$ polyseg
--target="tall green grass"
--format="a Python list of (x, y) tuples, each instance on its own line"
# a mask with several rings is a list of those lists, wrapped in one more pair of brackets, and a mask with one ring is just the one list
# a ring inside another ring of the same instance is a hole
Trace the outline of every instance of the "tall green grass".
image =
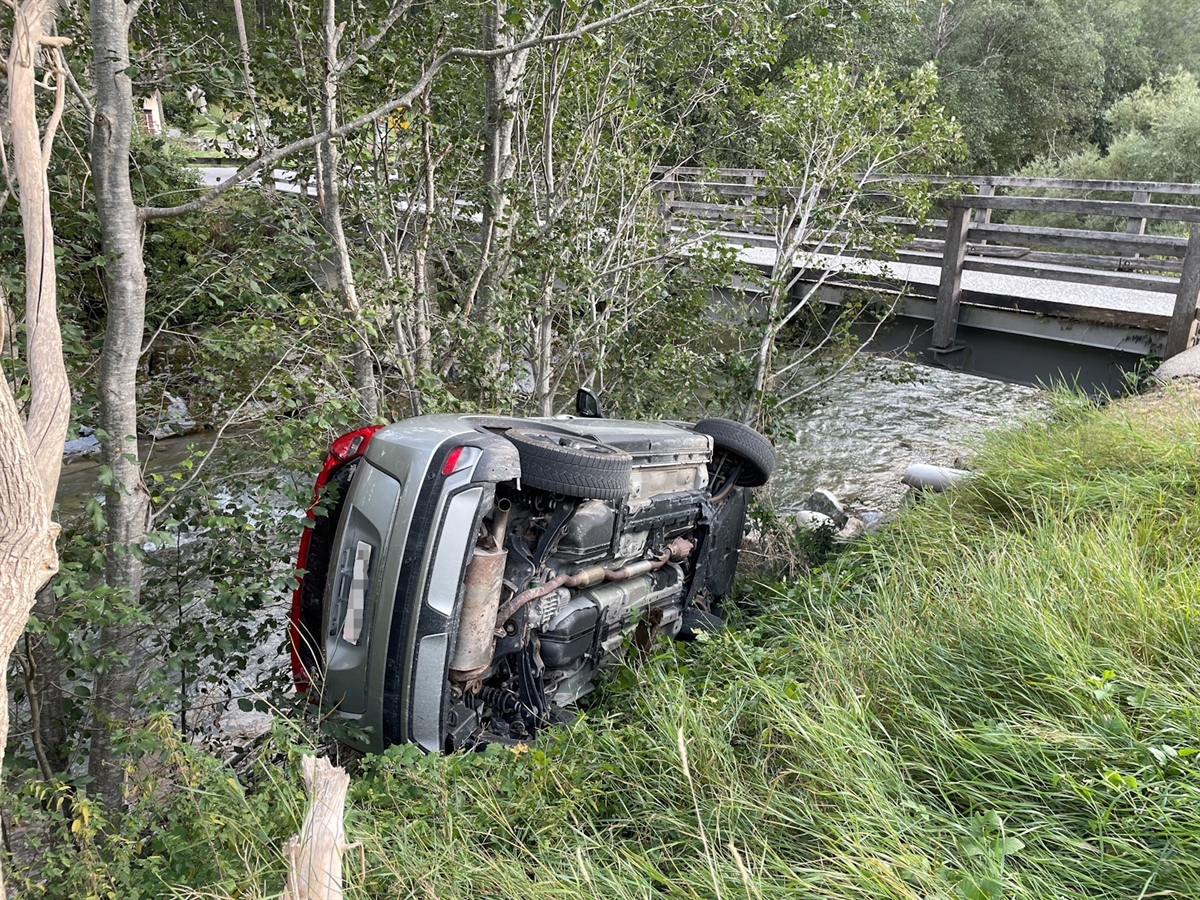
[[(353, 782), (347, 820), (350, 839), (363, 843), (364, 868), (353, 850), (347, 857), (348, 897), (455, 898), (1083, 898), (1200, 897), (1200, 418), (1194, 394), (1097, 407), (1062, 397), (1052, 421), (994, 437), (977, 459), (978, 474), (963, 489), (908, 507), (883, 534), (848, 552), (805, 581), (751, 590), (732, 629), (692, 646), (663, 645), (644, 666), (619, 672), (576, 723), (532, 747), (437, 759), (401, 747), (363, 763)], [(295, 829), (303, 806), (294, 786), (263, 760), (255, 789), (221, 787), (220, 774), (199, 778), (181, 809), (196, 808), (192, 885), (208, 884), (200, 895), (265, 896), (281, 889), (277, 837)], [(187, 881), (162, 841), (147, 851), (163, 881)]]

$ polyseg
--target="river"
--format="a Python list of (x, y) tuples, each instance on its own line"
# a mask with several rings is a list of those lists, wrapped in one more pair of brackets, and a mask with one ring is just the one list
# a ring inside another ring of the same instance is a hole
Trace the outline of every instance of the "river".
[(883, 512), (895, 507), (904, 490), (899, 481), (908, 466), (918, 462), (953, 468), (956, 458), (970, 455), (989, 429), (1007, 425), (1046, 409), (1045, 393), (1037, 389), (948, 370), (902, 363), (880, 358), (869, 358), (861, 369), (842, 374), (815, 392), (813, 409), (792, 419), (795, 441), (778, 443), (779, 462), (772, 484), (773, 499), (780, 511), (794, 511), (815, 488), (825, 488), (838, 497), (849, 510)]

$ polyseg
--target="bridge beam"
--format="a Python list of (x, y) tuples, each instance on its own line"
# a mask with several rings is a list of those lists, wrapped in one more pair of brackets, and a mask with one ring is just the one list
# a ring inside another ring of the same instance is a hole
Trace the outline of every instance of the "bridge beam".
[(949, 211), (937, 299), (937, 303), (932, 345), (935, 350), (944, 351), (954, 348), (957, 329), (957, 324), (962, 295), (962, 273), (968, 246), (967, 236), (971, 223), (971, 210), (964, 206), (953, 206)]
[(1181, 273), (1175, 306), (1167, 338), (1164, 357), (1169, 358), (1190, 348), (1195, 340), (1197, 328), (1197, 310), (1200, 305), (1200, 223), (1193, 223), (1190, 228), (1190, 235)]

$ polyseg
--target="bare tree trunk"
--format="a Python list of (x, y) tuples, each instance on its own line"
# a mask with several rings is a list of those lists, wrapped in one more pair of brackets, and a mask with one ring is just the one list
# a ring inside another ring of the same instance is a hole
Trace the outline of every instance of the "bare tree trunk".
[[(354, 280), (349, 250), (344, 230), (339, 198), (338, 153), (334, 138), (326, 137), (317, 147), (323, 182), (323, 223), (334, 245), (339, 279), (339, 292), (351, 326), (357, 334), (357, 347), (353, 359), (356, 389), (364, 418), (371, 420), (378, 418), (378, 396), (373, 359)], [(323, 14), (323, 36), (325, 55), (325, 76), (323, 84), (321, 114), (321, 129), (327, 134), (336, 127), (339, 68), (338, 51), (342, 30), (336, 23), (336, 0), (325, 0)]]
[[(7, 663), (32, 609), (36, 593), (57, 570), (56, 538), (59, 528), (51, 519), (71, 401), (57, 316), (54, 243), (46, 168), (63, 105), (65, 84), (61, 54), (58, 50), (66, 41), (48, 36), (56, 8), (54, 0), (28, 0), (14, 9), (12, 44), (7, 62), (9, 116), (25, 249), (25, 312), (28, 368), (31, 397), (24, 423), (6, 379), (0, 379), (0, 699), (0, 762), (6, 749), (8, 732)], [(42, 136), (36, 117), (35, 70), (43, 46), (51, 47), (56, 95), (53, 111)], [(0, 898), (6, 893), (0, 878)]]
[(242, 0), (233, 0), (243, 74), (256, 130), (255, 141), (260, 155), (265, 150), (265, 135), (259, 111), (256, 92), (254, 87), (250, 64), (249, 44), (243, 11)]
[[(142, 576), (141, 556), (149, 513), (148, 493), (141, 479), (137, 441), (136, 374), (144, 332), (146, 282), (143, 259), (143, 226), (132, 196), (129, 168), (131, 135), (135, 122), (129, 51), (129, 30), (134, 9), (122, 0), (91, 0), (90, 13), (94, 52), (95, 114), (89, 150), (105, 265), (104, 276), (107, 298), (107, 319), (98, 377), (103, 464), (112, 470), (112, 483), (106, 499), (108, 546), (105, 575), (107, 585), (133, 606), (140, 601)], [(116, 654), (120, 661), (97, 672), (94, 682), (89, 767), (93, 793), (115, 809), (123, 799), (123, 768), (113, 762), (114, 733), (128, 723), (138, 679), (138, 647), (134, 625), (112, 624), (101, 630), (101, 643), (106, 653)]]
[(414, 305), (412, 327), (413, 338), (416, 344), (416, 369), (423, 374), (428, 374), (432, 366), (432, 340), (430, 316), (434, 301), (429, 275), (428, 255), (435, 218), (436, 199), (436, 172), (437, 162), (434, 158), (432, 148), (432, 129), (429, 89), (421, 97), (422, 119), (422, 156), (425, 207), (414, 251)]
[[(67, 738), (62, 687), (62, 664), (45, 635), (26, 632), (25, 636), (29, 701), (36, 726), (34, 741), (41, 746), (39, 757), (44, 756), (46, 764), (55, 775), (66, 770), (67, 760), (63, 753)], [(52, 622), (57, 614), (57, 604), (52, 583), (47, 583), (37, 593), (33, 612), (43, 624)]]
[(542, 293), (535, 331), (536, 352), (534, 365), (535, 383), (535, 393), (539, 415), (548, 417), (554, 415), (553, 326), (553, 275), (547, 277)]
[[(487, 248), (488, 258), (481, 261), (476, 320), (484, 324), (494, 325), (506, 293), (505, 286), (511, 273), (512, 211), (507, 192), (518, 163), (512, 146), (517, 112), (522, 99), (529, 48), (489, 59), (485, 64), (485, 147), (484, 170), (485, 195), (481, 229), (481, 247)], [(508, 6), (506, 0), (492, 0), (492, 6), (484, 12), (482, 43), (483, 50), (500, 50), (520, 43), (521, 38), (512, 34), (506, 21)], [(498, 344), (490, 355), (489, 370), (483, 374), (485, 383), (492, 386), (489, 403), (495, 402), (502, 392), (498, 380), (501, 364), (502, 346)], [(549, 14), (548, 9), (539, 16), (527, 38), (541, 30)]]

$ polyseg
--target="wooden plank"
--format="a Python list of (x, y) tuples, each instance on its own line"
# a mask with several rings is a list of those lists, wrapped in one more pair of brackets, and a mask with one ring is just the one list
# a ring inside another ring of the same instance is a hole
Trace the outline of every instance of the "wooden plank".
[(1023, 262), (1075, 268), (1094, 269), (1116, 272), (1158, 272), (1176, 276), (1181, 269), (1181, 262), (1119, 256), (1041, 251), (1015, 246), (969, 244), (968, 259), (972, 257), (1010, 259)]
[[(991, 208), (981, 208), (974, 211), (973, 222), (980, 225), (989, 223), (991, 218)], [(977, 193), (980, 196), (994, 196), (994, 185), (990, 184), (983, 184), (978, 186)]]
[(1177, 292), (1177, 281), (1173, 278), (1165, 278), (1148, 275), (1138, 275), (1113, 272), (1112, 273), (993, 261), (968, 256), (964, 265), (967, 270), (1037, 279), (1044, 281), (1053, 281), (1172, 294)]
[(1197, 325), (1197, 308), (1200, 303), (1200, 225), (1192, 225), (1187, 252), (1185, 257), (1164, 354), (1165, 358), (1169, 358), (1190, 348), (1195, 340)]
[(986, 176), (972, 175), (950, 176), (924, 175), (893, 175), (889, 176), (874, 176), (868, 181), (923, 182), (941, 185), (963, 183), (978, 185), (988, 184), (994, 187), (1014, 187), (1077, 191), (1102, 191), (1125, 194), (1134, 191), (1142, 191), (1180, 196), (1200, 196), (1200, 184), (1190, 183), (1083, 179), (1061, 179), (1011, 176)]
[[(1022, 262), (1122, 272), (1137, 272), (1142, 271), (1178, 274), (1182, 265), (1179, 261), (1144, 258), (1129, 259), (1123, 256), (1040, 251), (1014, 245), (969, 243), (968, 258), (976, 257), (1018, 260)], [(917, 237), (908, 242), (907, 248), (940, 255), (943, 241), (931, 238)]]
[(1105, 201), (1014, 196), (996, 197), (965, 196), (957, 198), (947, 198), (942, 201), (947, 208), (988, 208), (1001, 210), (1110, 216), (1125, 218), (1132, 216), (1175, 221), (1200, 222), (1200, 207), (1157, 204), (1136, 204), (1125, 201)]
[[(874, 175), (864, 180), (871, 182), (895, 182), (900, 183), (925, 182), (938, 185), (961, 183), (996, 187), (1013, 187), (1076, 191), (1097, 191), (1127, 194), (1136, 191), (1182, 196), (1200, 196), (1200, 184), (1193, 183), (1028, 177), (965, 175), (958, 176), (897, 174), (893, 175)], [(690, 167), (675, 167), (655, 167), (650, 171), (657, 176), (710, 177), (714, 175), (720, 178), (744, 182), (751, 177), (758, 181), (769, 174), (763, 169), (745, 169)], [(225, 162), (244, 162), (239, 159)], [(221, 162), (209, 162), (211, 166)]]
[[(1141, 311), (1088, 306), (1034, 298), (1018, 297), (968, 290), (964, 290), (960, 307), (983, 307), (1025, 313), (1076, 322), (1086, 322), (1165, 332), (1170, 322), (1170, 317)], [(834, 276), (826, 280), (828, 286), (862, 290), (871, 290), (895, 293), (900, 288), (896, 282), (873, 278), (854, 278)], [(910, 282), (902, 287), (904, 294), (934, 300), (938, 286)], [(802, 276), (802, 280), (815, 281), (821, 273), (810, 270)]]
[(938, 288), (936, 312), (932, 344), (935, 349), (945, 350), (954, 347), (957, 328), (958, 312), (962, 296), (962, 279), (963, 265), (967, 249), (967, 233), (970, 225), (968, 209), (964, 207), (951, 210), (947, 228), (947, 233)]
[(1033, 226), (989, 224), (985, 226), (973, 226), (969, 236), (973, 240), (981, 240), (992, 236), (1005, 238), (1010, 241), (1038, 245), (1064, 247), (1070, 249), (1093, 249), (1117, 252), (1132, 251), (1147, 255), (1182, 257), (1186, 251), (1188, 239), (1167, 236), (1151, 235), (1128, 235), (1111, 232)]
[[(1144, 235), (1147, 219), (1143, 217), (1141, 218), (1129, 218), (1127, 221), (1126, 233), (1132, 235)], [(1132, 193), (1132, 202), (1137, 203), (1149, 203), (1152, 196), (1150, 192), (1142, 190), (1137, 190)], [(1123, 256), (1130, 257), (1138, 257), (1137, 253), (1127, 251)]]

